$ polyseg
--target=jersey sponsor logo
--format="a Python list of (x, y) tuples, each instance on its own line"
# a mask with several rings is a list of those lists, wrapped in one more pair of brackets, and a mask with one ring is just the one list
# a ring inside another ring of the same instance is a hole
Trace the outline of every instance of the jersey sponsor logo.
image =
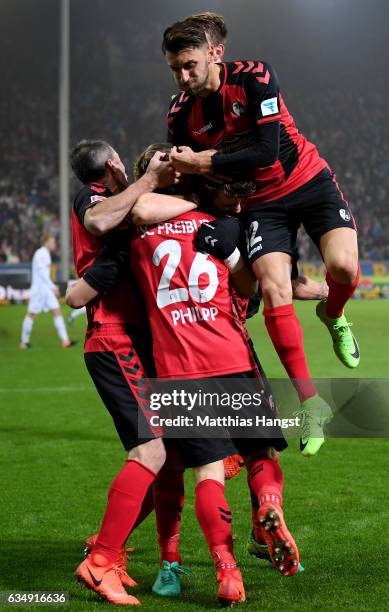
[(107, 198), (103, 196), (93, 195), (92, 197), (91, 195), (90, 202), (92, 204), (101, 201), (105, 200)]
[(193, 135), (197, 136), (202, 134), (210, 130), (213, 126), (212, 122), (209, 122), (209, 123), (202, 127), (198, 130), (193, 130)]
[(232, 104), (232, 110), (235, 115), (239, 117), (245, 114), (245, 108), (240, 102), (236, 101)]
[(350, 221), (351, 217), (350, 212), (344, 209), (340, 209), (339, 212), (339, 213), (341, 217), (344, 221)]
[(277, 97), (274, 97), (269, 99), (265, 100), (261, 103), (261, 112), (263, 117), (271, 115), (278, 114), (279, 113)]

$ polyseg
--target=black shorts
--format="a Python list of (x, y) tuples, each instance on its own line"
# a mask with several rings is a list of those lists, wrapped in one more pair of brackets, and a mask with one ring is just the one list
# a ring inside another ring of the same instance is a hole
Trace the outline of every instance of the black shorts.
[(278, 200), (252, 205), (242, 212), (242, 218), (248, 237), (248, 256), (250, 263), (266, 254), (276, 252), (282, 252), (290, 254), (295, 261), (298, 257), (296, 242), (298, 227), (302, 224), (310, 237), (318, 248), (321, 236), (332, 229), (344, 227), (356, 230), (356, 225), (349, 206), (338, 185), (334, 174), (327, 167), (304, 185), (290, 194)]
[[(237, 453), (243, 456), (250, 456), (271, 447), (281, 451), (288, 447), (280, 427), (273, 427), (272, 432), (274, 437), (267, 437), (263, 435), (259, 437), (234, 437), (231, 431), (231, 436), (223, 438), (165, 438), (165, 444), (167, 448), (171, 445), (179, 450), (182, 462), (184, 468), (200, 467)], [(225, 375), (211, 378), (220, 379), (242, 379), (242, 389), (244, 393), (244, 379), (256, 379), (258, 386), (258, 390), (262, 396), (262, 404), (265, 408), (268, 415), (277, 416), (276, 406), (272, 394), (269, 382), (266, 378), (251, 343), (251, 348), (256, 364), (255, 370)], [(195, 385), (196, 379), (192, 379)], [(219, 389), (222, 391), (222, 384)]]
[(184, 438), (180, 439), (166, 438), (164, 442), (167, 452), (172, 447), (178, 450), (183, 469), (200, 467), (223, 459), (237, 453), (236, 447), (230, 439), (226, 438)]
[[(95, 330), (86, 340), (84, 357), (86, 365), (90, 375), (101, 398), (113, 419), (117, 432), (124, 447), (127, 451), (154, 438), (162, 436), (162, 432), (157, 428), (153, 428), (149, 423), (150, 413), (147, 409), (148, 405), (149, 384), (146, 375), (145, 366), (150, 376), (154, 375), (151, 340), (147, 330), (119, 325), (102, 325), (100, 329)], [(138, 412), (140, 419), (144, 419), (142, 431), (150, 431), (149, 436), (140, 438), (138, 434)]]

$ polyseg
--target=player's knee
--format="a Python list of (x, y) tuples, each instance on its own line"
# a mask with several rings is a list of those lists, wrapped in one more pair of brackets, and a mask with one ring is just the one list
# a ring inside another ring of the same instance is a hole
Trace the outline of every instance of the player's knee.
[(358, 260), (356, 254), (351, 252), (347, 252), (337, 257), (335, 261), (328, 265), (328, 271), (331, 277), (337, 282), (342, 284), (351, 285), (354, 281), (357, 274), (358, 268)]
[(144, 465), (153, 472), (158, 473), (162, 467), (166, 459), (166, 451), (162, 439), (155, 439), (140, 445), (132, 450), (129, 455), (129, 459), (135, 459)]
[(194, 473), (196, 485), (205, 480), (215, 480), (224, 485), (224, 469), (223, 462), (220, 460), (206, 465), (201, 466), (194, 468)]
[(275, 281), (272, 279), (264, 279), (261, 283), (261, 290), (265, 306), (266, 308), (271, 308), (292, 303), (292, 287), (290, 283), (284, 283)]

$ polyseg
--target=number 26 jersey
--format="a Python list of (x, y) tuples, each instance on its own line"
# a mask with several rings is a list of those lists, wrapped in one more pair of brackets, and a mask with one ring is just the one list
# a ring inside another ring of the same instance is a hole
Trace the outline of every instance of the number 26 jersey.
[(244, 337), (243, 327), (235, 312), (230, 291), (229, 272), (223, 262), (195, 250), (194, 239), (197, 231), (203, 222), (212, 220), (213, 216), (199, 211), (191, 211), (166, 222), (146, 228), (140, 226), (132, 240), (130, 252), (131, 266), (143, 294), (152, 331), (154, 359), (158, 378), (197, 378), (224, 375), (252, 370), (251, 352)]

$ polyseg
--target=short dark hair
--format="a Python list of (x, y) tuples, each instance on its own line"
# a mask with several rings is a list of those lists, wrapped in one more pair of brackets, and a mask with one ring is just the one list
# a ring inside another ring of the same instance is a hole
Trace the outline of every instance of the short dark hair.
[(165, 55), (166, 52), (177, 53), (186, 49), (198, 48), (205, 45), (208, 45), (208, 43), (204, 29), (199, 28), (198, 24), (185, 20), (183, 21), (174, 23), (174, 24), (166, 29), (163, 35), (162, 51)]
[(201, 28), (208, 36), (212, 44), (216, 45), (224, 43), (227, 37), (228, 31), (223, 16), (213, 12), (205, 12), (202, 13), (191, 15), (185, 18), (184, 22)]
[(100, 140), (80, 140), (73, 149), (71, 153), (71, 166), (78, 179), (84, 184), (100, 180), (104, 177), (106, 170), (106, 161), (111, 158), (115, 150), (106, 141)]

